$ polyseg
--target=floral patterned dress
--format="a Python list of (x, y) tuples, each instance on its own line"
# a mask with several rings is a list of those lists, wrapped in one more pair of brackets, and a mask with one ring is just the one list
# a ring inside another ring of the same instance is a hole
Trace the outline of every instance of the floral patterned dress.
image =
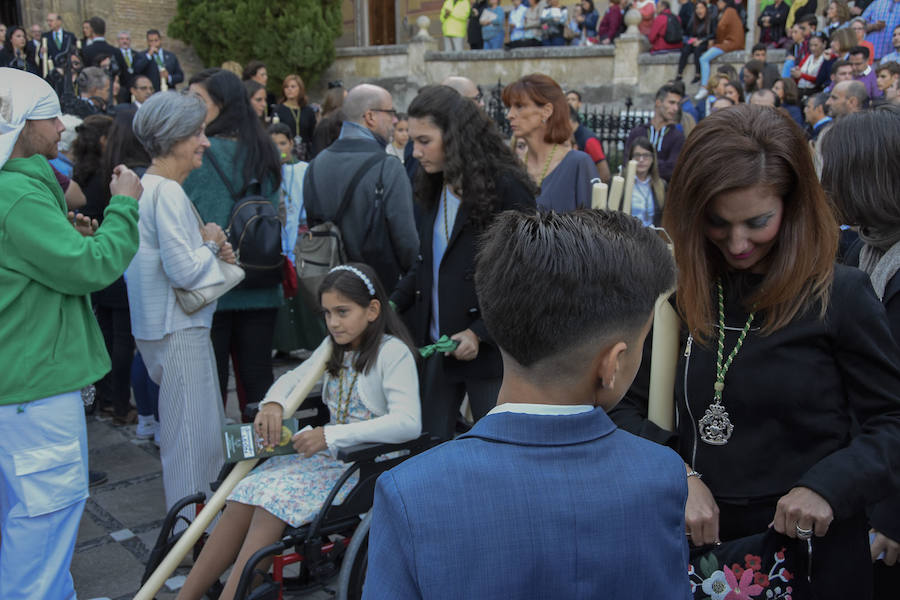
[[(309, 458), (294, 454), (273, 457), (255, 469), (237, 485), (228, 499), (239, 503), (261, 507), (294, 528), (313, 520), (336, 482), (349, 465), (336, 459), (326, 449)], [(358, 374), (352, 366), (356, 353), (346, 353), (339, 377), (330, 377), (323, 389), (323, 398), (331, 413), (331, 424), (350, 423), (372, 419), (373, 415), (365, 406), (359, 397)], [(358, 475), (354, 474), (344, 485), (335, 502), (340, 502), (358, 481)]]

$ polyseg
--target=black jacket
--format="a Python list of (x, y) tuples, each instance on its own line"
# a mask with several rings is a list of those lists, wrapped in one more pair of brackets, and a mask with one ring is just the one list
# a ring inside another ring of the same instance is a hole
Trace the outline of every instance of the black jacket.
[(130, 90), (133, 85), (135, 77), (146, 69), (147, 65), (144, 63), (148, 60), (145, 53), (132, 49), (130, 53), (131, 58), (130, 63), (126, 58), (124, 50), (120, 48), (116, 48), (114, 57), (119, 66), (119, 72), (120, 90), (117, 99), (120, 103), (129, 103), (131, 100), (131, 94)]
[[(722, 402), (735, 429), (726, 446), (711, 446), (696, 438), (695, 427), (712, 401), (716, 367), (716, 340), (706, 347), (693, 342), (689, 357), (680, 356), (675, 387), (677, 432), (666, 432), (645, 419), (649, 360), (645, 360), (635, 384), (611, 416), (620, 427), (676, 448), (684, 460), (704, 475), (704, 480), (718, 501), (737, 504), (778, 498), (797, 485), (810, 488), (828, 501), (837, 521), (860, 516), (867, 505), (880, 501), (900, 488), (900, 471), (890, 459), (900, 453), (900, 350), (893, 340), (883, 306), (872, 291), (866, 274), (856, 269), (837, 264), (830, 303), (824, 321), (812, 310), (769, 336), (760, 335), (757, 320), (726, 375)], [(737, 303), (738, 286), (748, 291), (758, 285), (760, 276), (738, 275), (725, 282), (726, 352), (730, 352), (748, 315)]]
[[(163, 60), (164, 66), (171, 79), (168, 88), (174, 90), (178, 84), (184, 82), (184, 75), (176, 55), (170, 51), (163, 49)], [(156, 91), (161, 91), (161, 85), (159, 68), (154, 58), (147, 57), (148, 51), (142, 51), (143, 59), (140, 66), (140, 72), (135, 67), (135, 74), (141, 74), (147, 76), (151, 81)]]
[(97, 40), (82, 48), (82, 56), (85, 67), (92, 66), (100, 66), (94, 63), (102, 56), (108, 56), (113, 60), (117, 60), (118, 49), (114, 47), (104, 40)]
[(48, 57), (53, 61), (58, 55), (74, 51), (76, 47), (76, 37), (72, 32), (62, 30), (62, 43), (57, 45), (54, 32), (45, 32), (42, 37), (47, 39)]
[[(382, 145), (374, 140), (362, 137), (347, 136), (334, 142), (311, 162), (306, 172), (303, 185), (308, 222), (311, 226), (334, 219), (353, 177), (374, 154), (380, 159), (369, 167), (358, 181), (341, 221), (335, 224), (340, 228), (347, 256), (350, 260), (368, 263), (375, 269), (387, 290), (392, 290), (401, 276), (412, 267), (419, 249), (419, 241), (413, 219), (412, 191), (400, 160), (386, 154)], [(383, 188), (382, 206), (375, 206), (379, 179)], [(371, 248), (370, 243), (381, 249), (380, 254)]]
[[(459, 361), (449, 357), (444, 363), (447, 376), (451, 380), (498, 378), (503, 373), (500, 353), (494, 344), (481, 316), (474, 283), (476, 245), (477, 237), (481, 232), (469, 222), (470, 207), (462, 201), (439, 270), (439, 331), (449, 336), (470, 328), (481, 340), (477, 358), (472, 361)], [(412, 311), (411, 319), (413, 339), (419, 347), (430, 343), (431, 295), (433, 279), (433, 230), (439, 204), (436, 200), (430, 208), (423, 208), (419, 234), (421, 242), (419, 255), (411, 271), (400, 281), (391, 298), (397, 306), (399, 312)], [(509, 175), (500, 175), (495, 179), (500, 205), (499, 213), (507, 210), (536, 211), (536, 200), (520, 182)]]

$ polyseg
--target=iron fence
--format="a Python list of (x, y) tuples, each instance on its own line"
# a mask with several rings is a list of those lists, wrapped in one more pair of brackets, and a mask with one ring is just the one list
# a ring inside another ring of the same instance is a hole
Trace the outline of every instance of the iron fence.
[[(624, 147), (628, 134), (635, 126), (648, 122), (653, 112), (634, 110), (632, 99), (629, 97), (624, 100), (624, 110), (617, 106), (604, 105), (597, 108), (589, 108), (580, 114), (580, 121), (586, 127), (600, 140), (612, 173), (616, 173), (623, 162)], [(486, 110), (503, 134), (510, 138), (512, 134), (507, 117), (507, 110), (502, 101), (502, 91), (504, 86), (500, 80), (486, 96)]]

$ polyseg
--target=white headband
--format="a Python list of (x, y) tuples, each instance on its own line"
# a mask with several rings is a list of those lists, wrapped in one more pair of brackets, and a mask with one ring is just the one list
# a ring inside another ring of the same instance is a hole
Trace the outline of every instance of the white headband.
[(371, 281), (362, 271), (355, 267), (348, 265), (338, 265), (330, 270), (329, 273), (332, 273), (336, 271), (347, 271), (352, 273), (359, 277), (365, 284), (369, 292), (370, 296), (375, 297), (376, 294), (374, 286)]
[(50, 85), (39, 77), (21, 70), (0, 67), (0, 169), (9, 158), (26, 121), (49, 119), (61, 116), (60, 105), (57, 95)]

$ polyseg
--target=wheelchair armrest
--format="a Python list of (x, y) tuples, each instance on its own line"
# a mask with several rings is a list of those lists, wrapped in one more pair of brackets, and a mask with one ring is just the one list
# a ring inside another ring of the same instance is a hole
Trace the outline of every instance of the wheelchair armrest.
[(409, 450), (414, 453), (423, 451), (439, 443), (440, 439), (425, 433), (416, 438), (406, 442), (393, 444), (377, 443), (364, 443), (339, 449), (336, 457), (345, 463), (360, 462), (370, 462), (382, 455), (401, 450)]

